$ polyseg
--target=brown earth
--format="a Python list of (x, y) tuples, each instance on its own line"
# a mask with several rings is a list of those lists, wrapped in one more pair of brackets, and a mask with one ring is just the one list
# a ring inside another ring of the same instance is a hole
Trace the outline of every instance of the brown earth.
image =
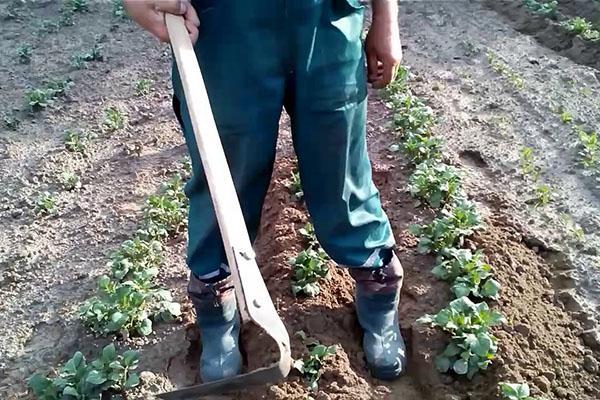
[[(294, 333), (301, 330), (325, 344), (338, 346), (337, 354), (326, 363), (316, 399), (478, 399), (498, 399), (498, 381), (529, 381), (535, 393), (550, 399), (600, 399), (600, 378), (592, 360), (600, 358), (600, 343), (594, 341), (595, 323), (573, 294), (579, 287), (568, 257), (535, 229), (539, 217), (524, 205), (524, 196), (516, 196), (511, 187), (524, 185), (502, 157), (512, 160), (507, 149), (517, 138), (487, 142), (497, 127), (476, 122), (489, 116), (479, 108), (462, 106), (482, 104), (491, 92), (502, 107), (489, 117), (512, 112), (517, 123), (525, 121), (514, 103), (515, 98), (481, 61), (484, 56), (463, 57), (462, 42), (473, 41), (475, 49), (493, 45), (492, 33), (480, 28), (495, 23), (523, 51), (536, 58), (541, 51), (551, 60), (557, 56), (538, 47), (497, 19), (497, 14), (472, 3), (448, 4), (436, 2), (425, 5), (403, 3), (402, 25), (407, 62), (418, 75), (412, 85), (418, 94), (427, 98), (441, 119), (437, 132), (448, 140), (448, 160), (464, 170), (470, 196), (480, 204), (488, 225), (486, 231), (466, 244), (484, 250), (504, 288), (497, 306), (510, 322), (496, 332), (500, 342), (499, 358), (490, 370), (471, 382), (437, 374), (431, 360), (443, 346), (444, 335), (414, 323), (423, 314), (436, 312), (450, 301), (449, 288), (430, 274), (433, 258), (415, 253), (416, 239), (406, 232), (409, 224), (429, 221), (435, 213), (417, 206), (405, 189), (411, 170), (405, 159), (387, 149), (393, 141), (388, 111), (376, 93), (371, 94), (368, 132), (375, 179), (394, 229), (406, 275), (401, 306), (401, 325), (410, 347), (409, 375), (391, 384), (371, 379), (363, 364), (359, 331), (352, 305), (353, 284), (346, 271), (333, 267), (320, 295), (313, 299), (294, 299), (289, 290), (289, 261), (303, 246), (297, 231), (309, 218), (303, 206), (292, 201), (286, 187), (294, 162), (286, 119), (282, 120), (274, 178), (264, 209), (262, 228), (256, 247), (262, 272), (275, 304), (292, 338), (293, 357), (301, 357), (304, 347)], [(72, 310), (93, 292), (96, 277), (103, 272), (107, 254), (134, 232), (143, 199), (180, 166), (185, 150), (170, 108), (168, 49), (153, 42), (130, 23), (112, 19), (105, 3), (93, 3), (90, 12), (76, 16), (76, 25), (43, 35), (22, 28), (57, 16), (58, 4), (50, 0), (30, 3), (21, 20), (2, 20), (0, 72), (7, 77), (1, 84), (0, 112), (20, 109), (26, 86), (38, 86), (49, 77), (70, 75), (75, 84), (66, 99), (59, 99), (54, 107), (34, 116), (18, 110), (22, 123), (15, 133), (4, 128), (0, 136), (0, 198), (4, 199), (0, 212), (0, 313), (5, 324), (0, 324), (0, 398), (28, 399), (23, 380), (32, 373), (58, 365), (78, 349), (91, 354), (108, 341), (85, 334)], [(184, 238), (176, 238), (169, 245), (169, 258), (163, 268), (161, 278), (185, 304), (182, 322), (160, 326), (150, 338), (118, 342), (119, 348), (140, 348), (144, 385), (131, 398), (146, 399), (161, 391), (196, 383), (195, 361), (200, 350), (189, 305), (185, 299)], [(307, 392), (295, 374), (282, 383), (266, 388), (255, 388), (235, 397), (246, 399), (307, 399)], [(83, 127), (99, 133), (87, 158), (76, 158), (62, 149), (62, 132), (69, 127)], [(249, 369), (271, 360), (266, 340), (250, 328), (244, 332), (243, 339)], [(42, 190), (56, 191), (62, 209), (57, 217), (39, 219), (31, 213), (30, 199)], [(70, 55), (88, 49), (101, 39), (107, 59), (84, 70), (73, 70), (68, 64)], [(109, 134), (101, 128), (102, 111), (109, 104), (125, 110), (129, 120), (125, 130)], [(83, 176), (83, 189), (76, 192), (60, 191), (55, 174), (72, 167)], [(26, 40), (35, 46), (31, 65), (16, 64), (14, 49)], [(133, 82), (143, 77), (155, 81), (150, 96), (133, 96)], [(519, 103), (548, 123), (556, 116), (539, 111), (534, 100)], [(531, 92), (564, 90), (560, 85), (537, 81)], [(581, 70), (571, 62), (558, 58), (558, 66), (566, 75)], [(522, 132), (512, 125), (506, 128), (519, 139)], [(599, 122), (596, 112), (587, 115), (591, 124)], [(140, 155), (126, 150), (142, 143)], [(573, 191), (573, 198), (588, 196), (583, 190)], [(576, 105), (577, 110), (590, 109), (584, 100)], [(553, 176), (563, 177), (560, 167)], [(589, 85), (596, 94), (597, 82)], [(2, 1), (0, 11), (10, 2)]]
[[(600, 41), (593, 41), (585, 40), (564, 30), (560, 25), (561, 20), (554, 20), (537, 15), (524, 6), (523, 1), (513, 0), (484, 0), (486, 5), (507, 17), (507, 21), (518, 31), (532, 36), (543, 45), (581, 64), (588, 65), (595, 68), (600, 68)], [(598, 2), (577, 0), (560, 0), (558, 10), (563, 20), (578, 16), (583, 17), (600, 27), (600, 6)]]

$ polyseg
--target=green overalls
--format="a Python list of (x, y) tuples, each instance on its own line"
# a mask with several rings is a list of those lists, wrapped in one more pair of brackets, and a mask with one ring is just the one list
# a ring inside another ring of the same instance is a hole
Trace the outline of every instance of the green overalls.
[[(192, 2), (201, 20), (199, 39), (195, 46), (218, 128), (252, 239), (256, 238), (264, 198), (268, 188), (274, 163), (280, 115), (284, 106), (290, 116), (294, 147), (299, 161), (299, 170), (307, 207), (312, 218), (320, 244), (335, 262), (346, 267), (381, 267), (391, 260), (394, 240), (388, 219), (382, 209), (378, 192), (373, 183), (366, 144), (366, 73), (361, 38), (364, 12), (359, 0), (197, 0)], [(219, 275), (219, 267), (226, 265), (226, 258), (195, 141), (178, 73), (174, 67), (173, 77), (175, 108), (181, 122), (193, 165), (193, 177), (185, 188), (190, 201), (188, 263), (194, 274), (202, 279)]]

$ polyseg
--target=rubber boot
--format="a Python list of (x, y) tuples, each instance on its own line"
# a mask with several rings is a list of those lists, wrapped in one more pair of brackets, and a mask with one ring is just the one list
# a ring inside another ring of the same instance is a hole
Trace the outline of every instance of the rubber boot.
[(356, 292), (355, 301), (358, 319), (364, 333), (363, 340), (363, 347), (367, 365), (373, 377), (385, 380), (391, 380), (400, 376), (405, 370), (407, 361), (406, 356), (406, 346), (400, 331), (398, 316), (398, 307), (403, 275), (402, 265), (394, 254), (391, 260), (385, 267), (375, 269), (357, 268), (350, 269), (350, 273), (356, 282)]
[(237, 311), (237, 306), (232, 278), (228, 277), (215, 283), (205, 283), (199, 280), (195, 275), (191, 274), (188, 290), (189, 295), (196, 311), (198, 327), (201, 335), (202, 349), (199, 370), (202, 381), (208, 382), (241, 374), (242, 358), (238, 344), (240, 328), (240, 323)]

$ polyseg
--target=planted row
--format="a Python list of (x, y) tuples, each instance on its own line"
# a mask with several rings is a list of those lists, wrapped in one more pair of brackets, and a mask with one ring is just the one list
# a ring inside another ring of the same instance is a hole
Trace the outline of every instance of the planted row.
[(109, 398), (113, 395), (120, 395), (139, 384), (139, 375), (133, 371), (138, 367), (139, 360), (137, 351), (126, 351), (122, 354), (118, 354), (114, 344), (109, 344), (102, 350), (97, 359), (87, 362), (83, 354), (78, 351), (62, 366), (56, 372), (32, 375), (28, 380), (28, 385), (38, 400), (80, 399), (91, 400), (98, 400), (105, 398)]
[[(435, 123), (435, 116), (424, 100), (416, 98), (407, 86), (410, 73), (401, 74), (402, 83), (396, 83), (388, 92), (387, 104), (395, 114), (393, 120), (402, 142), (396, 145), (416, 167), (409, 180), (408, 188), (412, 196), (434, 208), (440, 209), (438, 216), (429, 224), (411, 226), (410, 231), (419, 238), (418, 251), (422, 253), (432, 253), (438, 257), (432, 272), (438, 278), (449, 282), (455, 301), (435, 315), (427, 315), (419, 319), (419, 323), (427, 323), (439, 328), (451, 335), (449, 343), (443, 352), (436, 359), (436, 367), (442, 372), (452, 371), (471, 378), (480, 370), (486, 369), (495, 357), (498, 348), (497, 339), (488, 331), (492, 327), (505, 321), (499, 313), (492, 311), (482, 299), (497, 298), (500, 286), (493, 276), (491, 266), (485, 262), (482, 251), (472, 252), (461, 248), (465, 238), (483, 228), (483, 222), (474, 204), (465, 199), (461, 185), (461, 176), (455, 168), (442, 162), (441, 139), (434, 137), (431, 130)], [(471, 299), (480, 299), (478, 304)]]
[(81, 307), (79, 313), (82, 322), (93, 331), (100, 334), (119, 333), (124, 336), (133, 335), (147, 336), (152, 332), (154, 322), (172, 320), (181, 314), (180, 305), (173, 300), (169, 291), (157, 286), (155, 281), (159, 271), (159, 267), (163, 260), (163, 240), (184, 230), (187, 218), (187, 199), (183, 191), (183, 179), (177, 174), (164, 186), (159, 194), (150, 196), (147, 200), (143, 210), (143, 222), (133, 238), (124, 242), (111, 256), (107, 264), (110, 273), (100, 277), (98, 283), (98, 294), (84, 303)]

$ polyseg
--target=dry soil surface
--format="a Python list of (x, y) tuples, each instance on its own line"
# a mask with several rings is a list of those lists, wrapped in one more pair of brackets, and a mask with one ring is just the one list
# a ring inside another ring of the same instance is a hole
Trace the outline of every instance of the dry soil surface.
[[(498, 381), (529, 381), (535, 394), (551, 399), (600, 399), (600, 339), (594, 316), (598, 311), (599, 280), (597, 245), (600, 232), (599, 190), (597, 181), (579, 166), (572, 126), (563, 125), (555, 110), (560, 105), (573, 115), (576, 123), (600, 129), (598, 71), (588, 66), (590, 62), (551, 46), (515, 24), (520, 21), (538, 20), (514, 1), (488, 8), (482, 1), (430, 2), (402, 2), (400, 22), (405, 48), (405, 61), (415, 75), (410, 85), (417, 94), (427, 99), (440, 119), (435, 132), (445, 138), (447, 159), (463, 171), (470, 198), (478, 202), (486, 217), (487, 229), (466, 244), (483, 248), (504, 288), (496, 306), (510, 322), (495, 332), (500, 341), (499, 357), (490, 370), (470, 381), (437, 374), (431, 360), (444, 344), (444, 336), (414, 322), (425, 313), (435, 313), (450, 301), (449, 287), (429, 274), (434, 259), (416, 253), (416, 240), (406, 231), (410, 224), (430, 221), (434, 212), (417, 206), (405, 190), (411, 168), (401, 155), (388, 150), (394, 141), (389, 112), (378, 93), (370, 94), (368, 136), (375, 178), (394, 229), (406, 275), (401, 307), (401, 325), (410, 347), (409, 375), (393, 383), (372, 380), (365, 369), (352, 301), (353, 284), (346, 271), (333, 267), (317, 298), (296, 300), (290, 293), (288, 260), (302, 248), (298, 230), (309, 219), (303, 204), (293, 201), (286, 187), (295, 164), (286, 118), (282, 119), (277, 161), (256, 248), (263, 275), (276, 306), (290, 334), (301, 330), (325, 344), (337, 344), (338, 352), (326, 363), (316, 399), (478, 399), (498, 399)], [(76, 319), (76, 307), (94, 292), (96, 278), (105, 271), (106, 256), (135, 231), (144, 199), (180, 168), (186, 150), (170, 106), (170, 52), (127, 21), (112, 17), (108, 2), (91, 2), (90, 11), (75, 15), (75, 25), (46, 33), (41, 22), (58, 20), (58, 1), (29, 1), (17, 9), (20, 18), (2, 20), (0, 48), (1, 93), (0, 112), (16, 115), (22, 122), (14, 131), (3, 126), (0, 136), (0, 333), (0, 399), (28, 399), (24, 380), (35, 371), (45, 371), (65, 361), (77, 349), (91, 355), (110, 340), (89, 335)], [(196, 360), (200, 348), (189, 304), (185, 299), (185, 237), (177, 237), (168, 246), (169, 256), (161, 270), (161, 279), (184, 304), (184, 316), (177, 323), (160, 325), (151, 337), (117, 342), (120, 348), (140, 348), (143, 385), (131, 398), (147, 399), (164, 390), (196, 383)], [(32, 115), (23, 104), (25, 91), (49, 79), (70, 77), (75, 85), (49, 109)], [(540, 180), (553, 186), (554, 198), (548, 206), (536, 209), (530, 205), (535, 185), (519, 174), (519, 149), (530, 146), (542, 171)], [(242, 399), (307, 399), (307, 392), (298, 376), (292, 375), (285, 382), (233, 396)], [(248, 328), (242, 338), (249, 368), (270, 360), (265, 337)], [(77, 157), (64, 149), (63, 134), (66, 129), (86, 129), (97, 134), (86, 156)], [(59, 215), (41, 218), (32, 213), (34, 199), (44, 190), (57, 193)], [(104, 60), (79, 71), (69, 64), (72, 56), (93, 47), (96, 42), (103, 46)], [(523, 78), (524, 86), (520, 91), (490, 67), (487, 57), (489, 50)], [(109, 106), (117, 107), (127, 115), (126, 128), (111, 133), (102, 126), (103, 112)], [(57, 177), (63, 170), (75, 170), (82, 178), (81, 190), (63, 191)], [(16, 48), (26, 42), (33, 46), (31, 64), (19, 64)], [(134, 83), (141, 78), (153, 80), (151, 93), (137, 97)], [(292, 337), (293, 356), (300, 357), (305, 348), (297, 337)], [(3, 19), (11, 0), (0, 2)]]

